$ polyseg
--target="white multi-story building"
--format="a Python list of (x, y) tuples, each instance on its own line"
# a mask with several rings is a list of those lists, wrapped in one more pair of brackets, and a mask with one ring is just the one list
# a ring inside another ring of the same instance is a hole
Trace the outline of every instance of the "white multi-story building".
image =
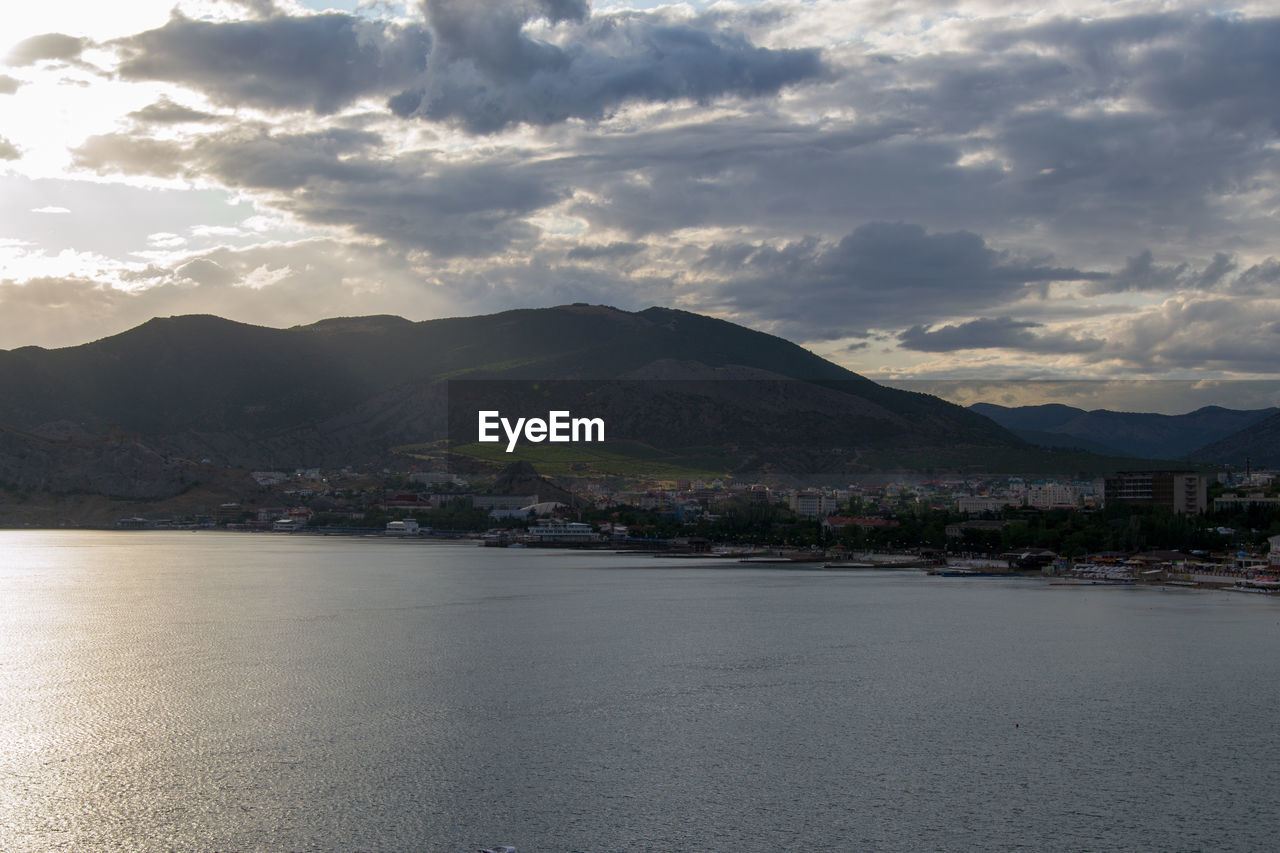
[(1079, 492), (1073, 485), (1050, 481), (1052, 482), (1034, 483), (1028, 486), (1027, 495), (1027, 504), (1036, 507), (1075, 506), (1078, 502)]
[(1007, 497), (981, 496), (961, 496), (956, 499), (957, 511), (971, 515), (979, 514), (987, 512), (998, 512), (1006, 506), (1011, 505), (1020, 505), (1021, 501), (1015, 498)]

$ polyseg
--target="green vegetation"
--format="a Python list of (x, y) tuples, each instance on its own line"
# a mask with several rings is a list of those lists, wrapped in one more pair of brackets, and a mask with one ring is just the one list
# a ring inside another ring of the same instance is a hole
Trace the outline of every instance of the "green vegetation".
[(324, 513), (317, 513), (309, 522), (309, 527), (344, 527), (385, 529), (387, 522), (413, 518), (422, 527), (436, 530), (483, 531), (494, 525), (487, 509), (473, 509), (469, 500), (458, 498), (437, 509), (382, 508), (372, 507), (365, 511), (361, 519), (352, 519), (343, 515)]
[[(1105, 551), (1169, 550), (1219, 552), (1240, 550), (1265, 551), (1268, 536), (1280, 535), (1280, 509), (1255, 506), (1245, 510), (1214, 513), (1205, 516), (1179, 515), (1167, 510), (1116, 505), (1096, 511), (1013, 509), (983, 520), (1004, 522), (1000, 529), (963, 529), (960, 538), (947, 538), (946, 527), (972, 520), (955, 512), (915, 506), (906, 498), (884, 516), (893, 525), (861, 528), (851, 526), (834, 533), (824, 530), (819, 520), (797, 518), (785, 505), (754, 502), (744, 498), (723, 506), (715, 520), (682, 521), (669, 514), (626, 507), (585, 514), (584, 519), (627, 524), (652, 537), (699, 536), (717, 542), (804, 548), (841, 546), (854, 550), (893, 550), (926, 548), (993, 555), (1029, 547), (1046, 548), (1068, 558)], [(854, 504), (846, 510), (857, 514), (866, 508)]]
[(518, 460), (533, 463), (542, 475), (554, 478), (622, 477), (640, 479), (712, 479), (725, 477), (730, 466), (723, 449), (701, 447), (661, 450), (639, 442), (611, 441), (593, 445), (581, 444), (575, 445), (521, 444), (511, 453), (506, 453), (504, 445), (473, 443), (452, 448), (455, 454), (504, 467)]

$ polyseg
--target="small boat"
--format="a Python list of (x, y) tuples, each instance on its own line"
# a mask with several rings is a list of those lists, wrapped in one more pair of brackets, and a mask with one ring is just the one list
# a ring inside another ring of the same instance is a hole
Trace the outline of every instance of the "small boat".
[(504, 845), (497, 845), (490, 848), (485, 848), (478, 850), (478, 853), (517, 853), (517, 849), (515, 847)]

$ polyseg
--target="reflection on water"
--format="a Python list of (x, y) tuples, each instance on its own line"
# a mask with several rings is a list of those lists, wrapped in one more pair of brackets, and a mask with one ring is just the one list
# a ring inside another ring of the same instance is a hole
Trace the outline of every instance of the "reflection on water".
[(0, 850), (469, 850), (499, 842), (537, 851), (843, 850), (1258, 850), (1270, 847), (1280, 754), (1269, 723), (1280, 684), (1280, 601), (1200, 592), (1054, 587), (1035, 581), (943, 579), (908, 573), (834, 573), (436, 544), (209, 533), (0, 533)]

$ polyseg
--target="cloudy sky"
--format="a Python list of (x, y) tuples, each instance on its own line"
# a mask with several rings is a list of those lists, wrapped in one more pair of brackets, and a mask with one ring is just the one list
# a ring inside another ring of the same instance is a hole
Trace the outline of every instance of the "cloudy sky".
[(160, 314), (207, 313), (280, 327), (332, 316), (386, 313), (421, 319), (586, 301), (632, 310), (658, 304), (707, 313), (781, 335), (870, 377), (919, 380), (1031, 378), (1220, 380), (1280, 377), (1280, 180), (1280, 5), (1274, 2), (1209, 7), (1205, 3), (795, 0), (681, 3), (563, 0), (344, 2), (317, 0), (132, 0), (127, 4), (54, 0), (8, 9), (0, 58), (0, 347), (72, 345), (116, 333)]

